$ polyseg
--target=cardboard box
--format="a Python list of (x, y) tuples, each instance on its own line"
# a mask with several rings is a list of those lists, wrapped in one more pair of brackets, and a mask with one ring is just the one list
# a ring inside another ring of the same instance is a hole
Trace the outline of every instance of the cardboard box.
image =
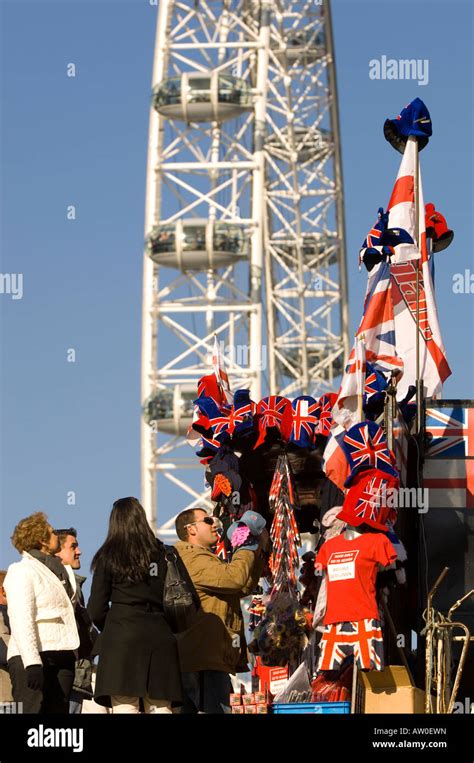
[(232, 708), (232, 714), (244, 714), (244, 710), (245, 710), (244, 706), (240, 705), (233, 705)]
[(382, 671), (359, 671), (356, 698), (356, 712), (371, 714), (375, 713), (402, 714), (419, 714), (424, 713), (424, 702), (425, 696), (423, 691), (413, 686), (406, 668), (402, 666), (389, 666)]
[(244, 706), (251, 705), (255, 704), (255, 698), (253, 693), (249, 693), (251, 694), (246, 694), (242, 695), (242, 703)]
[(237, 706), (242, 704), (242, 695), (239, 693), (231, 693), (230, 696), (230, 705), (233, 706)]
[(258, 714), (267, 714), (268, 712), (268, 705), (264, 703), (260, 703), (256, 705), (257, 713)]
[(245, 715), (246, 714), (257, 714), (257, 706), (254, 704), (250, 704), (248, 705), (244, 705), (243, 707)]

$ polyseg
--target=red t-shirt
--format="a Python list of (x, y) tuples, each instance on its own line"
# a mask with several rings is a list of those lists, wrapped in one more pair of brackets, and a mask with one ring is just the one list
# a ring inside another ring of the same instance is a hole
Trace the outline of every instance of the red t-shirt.
[(326, 571), (327, 597), (327, 607), (323, 623), (328, 624), (372, 618), (380, 619), (376, 599), (375, 582), (379, 565), (386, 567), (396, 560), (398, 554), (384, 533), (365, 533), (350, 541), (342, 534), (325, 542), (318, 553), (315, 564)]

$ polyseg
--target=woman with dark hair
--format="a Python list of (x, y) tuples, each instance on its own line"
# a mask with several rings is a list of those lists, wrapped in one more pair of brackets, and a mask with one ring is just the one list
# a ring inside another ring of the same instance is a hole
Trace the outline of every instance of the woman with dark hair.
[(91, 568), (93, 575), (88, 611), (94, 623), (100, 631), (98, 651), (99, 657), (94, 698), (97, 703), (112, 708), (112, 713), (139, 713), (141, 698), (145, 712), (171, 712), (171, 707), (182, 705), (182, 690), (177, 648), (175, 638), (164, 614), (163, 603), (164, 584), (167, 568), (164, 544), (155, 537), (147, 521), (144, 509), (135, 497), (118, 499), (113, 505), (106, 539), (93, 558)]

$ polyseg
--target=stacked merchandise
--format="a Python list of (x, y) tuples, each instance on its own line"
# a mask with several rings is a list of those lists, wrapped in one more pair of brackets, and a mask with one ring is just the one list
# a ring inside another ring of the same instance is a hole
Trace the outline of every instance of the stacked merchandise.
[(268, 692), (255, 691), (257, 692), (245, 693), (244, 692), (231, 694), (230, 697), (231, 710), (232, 714), (264, 714), (268, 713), (269, 703), (269, 697)]

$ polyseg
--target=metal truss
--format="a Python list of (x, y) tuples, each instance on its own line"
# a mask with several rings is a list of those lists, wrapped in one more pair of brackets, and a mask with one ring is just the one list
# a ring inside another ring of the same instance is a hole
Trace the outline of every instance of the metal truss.
[[(209, 371), (215, 332), (221, 340), (232, 388), (249, 387), (254, 400), (270, 392), (290, 395), (327, 388), (340, 371), (344, 350), (348, 350), (346, 285), (341, 173), (334, 66), (328, 8), (317, 3), (268, 0), (160, 0), (154, 58), (147, 166), (142, 331), (142, 402), (145, 414), (141, 424), (142, 500), (152, 527), (157, 528), (157, 494), (169, 506), (169, 494), (158, 486), (157, 474), (178, 491), (173, 503), (176, 512), (197, 504), (212, 506), (202, 486), (202, 466), (185, 441), (198, 379)], [(173, 519), (158, 528), (164, 538), (173, 536)], [(262, 340), (265, 317), (267, 334)]]
[(266, 297), (271, 391), (292, 397), (298, 394), (315, 394), (334, 389), (335, 377), (341, 375), (344, 359), (349, 353), (347, 284), (342, 176), (335, 71), (329, 3), (280, 0), (272, 13), (267, 103), (266, 183), (267, 226), (266, 233)]

